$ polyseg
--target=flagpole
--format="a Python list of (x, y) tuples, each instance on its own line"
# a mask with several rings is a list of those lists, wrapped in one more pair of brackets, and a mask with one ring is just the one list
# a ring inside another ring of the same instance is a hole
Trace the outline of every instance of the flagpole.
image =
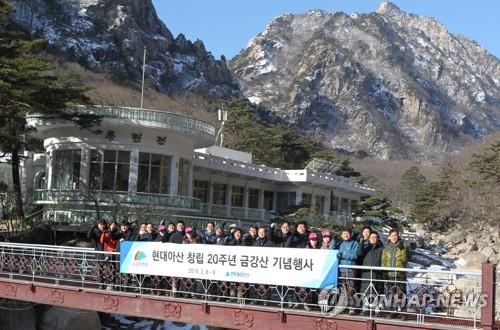
[(144, 46), (143, 64), (142, 80), (141, 93), (141, 99), (140, 106), (141, 110), (143, 108), (144, 90), (145, 73), (146, 57), (146, 46)]

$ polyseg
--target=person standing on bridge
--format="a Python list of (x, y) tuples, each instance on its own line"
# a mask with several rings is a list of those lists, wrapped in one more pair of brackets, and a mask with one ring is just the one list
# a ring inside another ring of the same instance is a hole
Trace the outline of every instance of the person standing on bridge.
[(176, 232), (173, 233), (170, 237), (169, 242), (171, 243), (182, 244), (184, 240), (185, 234), (185, 225), (183, 221), (181, 220), (179, 220), (176, 225)]
[[(363, 309), (361, 315), (365, 316), (369, 314), (367, 311), (370, 306), (370, 302), (373, 302), (383, 291), (383, 284), (382, 279), (383, 277), (380, 271), (375, 271), (372, 269), (363, 269), (361, 272), (361, 284), (360, 293), (365, 296), (363, 300)], [(361, 254), (362, 261), (361, 265), (368, 267), (381, 267), (381, 262), (382, 254), (384, 247), (380, 240), (377, 232), (372, 232), (369, 237), (369, 245), (363, 248)]]
[(205, 231), (202, 234), (202, 240), (204, 244), (216, 244), (216, 239), (215, 226), (214, 222), (211, 222), (211, 221), (207, 223)]
[(285, 247), (286, 244), (288, 240), (291, 236), (292, 234), (290, 230), (290, 226), (288, 221), (283, 221), (281, 224), (280, 229), (279, 231), (275, 231), (276, 223), (272, 223), (269, 230), (268, 235), (269, 240), (271, 240), (276, 246), (281, 247)]
[(101, 244), (101, 236), (102, 234), (105, 230), (107, 226), (106, 222), (103, 219), (99, 220), (97, 224), (91, 227), (87, 233), (87, 237), (93, 244), (96, 251), (104, 251), (104, 246), (102, 242)]
[[(339, 265), (348, 266), (356, 265), (358, 259), (359, 245), (358, 241), (354, 240), (352, 237), (352, 230), (349, 228), (344, 228), (341, 233), (342, 239), (338, 250), (337, 257), (339, 261)], [(355, 305), (355, 301), (354, 297), (356, 292), (356, 272), (354, 269), (346, 268), (340, 268), (340, 281), (346, 293), (348, 298), (349, 314), (351, 315), (355, 314), (354, 305)]]
[[(406, 294), (406, 273), (397, 271), (388, 271), (386, 274), (386, 279), (385, 286), (386, 296), (391, 298), (389, 300), (392, 305), (388, 308), (394, 312), (388, 316), (393, 319), (397, 316), (395, 312), (399, 312), (399, 318), (403, 320), (407, 318), (406, 317), (403, 310), (404, 304), (403, 300)], [(403, 240), (400, 238), (398, 229), (391, 229), (389, 233), (389, 239), (382, 253), (381, 262), (382, 267), (399, 268), (406, 268), (409, 257), (409, 251)]]
[(296, 230), (287, 241), (285, 245), (285, 247), (290, 248), (305, 248), (307, 245), (309, 233), (308, 230), (306, 221), (302, 221), (297, 224)]

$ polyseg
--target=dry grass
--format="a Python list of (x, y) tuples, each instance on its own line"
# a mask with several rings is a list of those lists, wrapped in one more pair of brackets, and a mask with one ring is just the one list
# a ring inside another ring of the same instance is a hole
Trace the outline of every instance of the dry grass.
[[(49, 57), (56, 66), (56, 70), (62, 73), (70, 73), (75, 74), (84, 85), (90, 88), (87, 94), (95, 104), (135, 107), (139, 107), (141, 94), (139, 90), (127, 84), (119, 84), (106, 78), (104, 74), (99, 74), (88, 70), (76, 63), (64, 61), (54, 57)], [(216, 117), (216, 105), (211, 102), (207, 99), (199, 95), (192, 93), (187, 93), (173, 97), (159, 92), (151, 88), (146, 88), (144, 98), (144, 108), (168, 111), (186, 115), (215, 124), (217, 122)]]

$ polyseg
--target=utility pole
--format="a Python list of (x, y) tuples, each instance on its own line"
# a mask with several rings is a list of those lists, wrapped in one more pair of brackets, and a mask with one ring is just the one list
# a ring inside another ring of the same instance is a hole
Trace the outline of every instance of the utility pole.
[(144, 90), (145, 75), (146, 57), (146, 46), (144, 46), (143, 64), (142, 80), (141, 93), (141, 97), (140, 108), (143, 109)]

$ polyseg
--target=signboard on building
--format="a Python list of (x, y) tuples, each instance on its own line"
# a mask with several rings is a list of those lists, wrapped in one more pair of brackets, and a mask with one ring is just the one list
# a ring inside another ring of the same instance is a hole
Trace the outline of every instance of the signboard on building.
[(302, 249), (229, 246), (194, 244), (179, 244), (155, 242), (138, 242), (126, 241), (121, 243), (120, 250), (120, 272), (124, 273), (153, 275), (225, 281), (317, 288), (321, 288), (331, 285), (336, 286), (338, 273), (337, 250), (320, 250)]

